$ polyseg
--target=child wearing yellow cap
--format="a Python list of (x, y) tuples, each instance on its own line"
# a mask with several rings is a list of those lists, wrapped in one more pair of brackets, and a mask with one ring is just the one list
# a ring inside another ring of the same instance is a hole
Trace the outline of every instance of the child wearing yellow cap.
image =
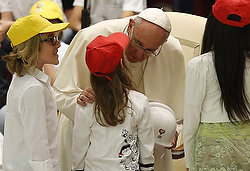
[(69, 23), (53, 24), (38, 14), (35, 14), (20, 18), (14, 22), (7, 33), (7, 35), (11, 42), (13, 49), (11, 53), (3, 58), (7, 63), (8, 70), (13, 74), (13, 78), (7, 94), (7, 101), (5, 121), (5, 133), (3, 151), (3, 170), (10, 171), (14, 170), (25, 171), (59, 171), (59, 156), (58, 141), (57, 118), (57, 109), (54, 95), (50, 83), (50, 79), (43, 71), (44, 64), (58, 64), (58, 56), (57, 52), (60, 45), (58, 38), (58, 32), (63, 30), (69, 27)]
[[(31, 15), (37, 13), (44, 17), (45, 18), (52, 23), (63, 23), (64, 21), (63, 16), (63, 12), (60, 6), (56, 2), (48, 0), (41, 0), (37, 2), (31, 7), (30, 12)], [(58, 56), (59, 64), (55, 65), (47, 64), (44, 66), (44, 71), (51, 79), (51, 84), (52, 86), (56, 78), (56, 73), (65, 54), (67, 50), (69, 45), (64, 42), (63, 39), (65, 40), (65, 38), (63, 38), (65, 35), (64, 31), (60, 32), (59, 36), (60, 44), (61, 45), (58, 49), (58, 53), (59, 57)]]

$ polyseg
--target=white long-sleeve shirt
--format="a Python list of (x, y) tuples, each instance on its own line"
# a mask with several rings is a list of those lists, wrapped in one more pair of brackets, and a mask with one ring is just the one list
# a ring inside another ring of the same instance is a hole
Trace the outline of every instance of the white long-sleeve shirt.
[(154, 161), (153, 153), (154, 145), (154, 132), (148, 99), (142, 94), (135, 91), (130, 91), (129, 96), (129, 105), (133, 108), (126, 108), (126, 117), (124, 123), (119, 125), (106, 127), (102, 126), (95, 121), (94, 112), (94, 104), (89, 104), (86, 108), (79, 105), (76, 106), (76, 110), (73, 134), (72, 162), (73, 164), (73, 170), (81, 170), (84, 168), (85, 171), (112, 171), (139, 170), (139, 163), (144, 165), (144, 167), (140, 167), (140, 170), (152, 170)]
[[(190, 166), (192, 145), (194, 144), (196, 134), (198, 127), (201, 122), (206, 123), (213, 123), (230, 122), (225, 108), (221, 108), (220, 97), (221, 99), (221, 93), (215, 69), (213, 59), (213, 54), (214, 53), (210, 52), (194, 58), (189, 61), (187, 65), (186, 72), (185, 96), (184, 115), (184, 119), (183, 138), (184, 142), (185, 154), (186, 166), (189, 167)], [(246, 93), (249, 101), (250, 99), (250, 61), (248, 60), (246, 65), (245, 76)]]
[(57, 109), (54, 95), (50, 83), (50, 78), (40, 70), (36, 69), (32, 75), (26, 73), (22, 78), (14, 75), (7, 95), (7, 103), (5, 119), (4, 148), (3, 153), (3, 171), (59, 171), (59, 157), (58, 140)]

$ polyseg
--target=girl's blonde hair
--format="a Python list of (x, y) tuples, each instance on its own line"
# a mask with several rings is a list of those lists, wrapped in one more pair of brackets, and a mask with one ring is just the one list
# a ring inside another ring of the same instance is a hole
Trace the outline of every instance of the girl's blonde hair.
[(16, 73), (18, 77), (19, 76), (23, 76), (25, 73), (29, 73), (29, 71), (35, 69), (37, 62), (38, 53), (40, 50), (40, 44), (42, 40), (43, 40), (41, 35), (39, 34), (22, 43), (14, 47), (11, 53), (3, 57), (3, 61), (4, 59), (6, 61), (8, 70), (13, 74)]

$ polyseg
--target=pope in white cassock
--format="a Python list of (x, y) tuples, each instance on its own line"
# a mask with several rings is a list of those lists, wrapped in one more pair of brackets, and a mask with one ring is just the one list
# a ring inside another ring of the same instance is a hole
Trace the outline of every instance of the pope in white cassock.
[[(59, 117), (60, 153), (60, 165), (62, 171), (66, 171), (71, 170), (72, 131), (73, 127), (75, 108), (79, 95), (85, 88), (90, 87), (90, 73), (86, 65), (85, 60), (86, 47), (96, 36), (100, 35), (107, 36), (115, 32), (123, 32), (129, 35), (130, 41), (124, 53), (127, 65), (131, 71), (131, 77), (141, 92), (145, 94), (150, 101), (161, 102), (171, 107), (176, 115), (176, 119), (182, 119), (183, 115), (185, 67), (183, 54), (179, 41), (170, 35), (171, 29), (171, 24), (166, 13), (159, 9), (153, 8), (147, 8), (136, 16), (122, 19), (106, 20), (79, 31), (71, 43), (59, 68), (58, 72), (58, 76), (53, 86), (55, 91), (58, 109), (61, 113)], [(155, 148), (154, 157), (155, 155), (155, 171), (173, 171), (171, 151), (163, 147)]]

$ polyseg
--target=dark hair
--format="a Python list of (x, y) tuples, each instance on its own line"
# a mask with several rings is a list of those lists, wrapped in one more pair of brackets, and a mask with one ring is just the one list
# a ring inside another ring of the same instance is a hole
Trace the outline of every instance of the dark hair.
[(120, 62), (117, 68), (108, 76), (113, 80), (111, 81), (109, 80), (105, 77), (99, 77), (92, 74), (91, 73), (90, 80), (93, 90), (94, 90), (96, 95), (95, 108), (95, 118), (98, 123), (103, 126), (115, 126), (124, 122), (126, 116), (124, 111), (125, 107), (128, 107), (127, 104), (129, 100), (128, 98), (128, 94), (129, 90), (135, 90), (135, 87), (128, 74), (130, 72), (124, 62), (122, 66)]
[(203, 38), (202, 53), (206, 53), (210, 51), (214, 51), (214, 60), (215, 68), (221, 91), (221, 99), (222, 105), (224, 104), (226, 110), (229, 118), (231, 122), (236, 121), (236, 116), (242, 121), (249, 121), (250, 117), (250, 104), (247, 98), (245, 80), (245, 67), (246, 61), (250, 59), (249, 48), (250, 50), (249, 40), (250, 28), (250, 24), (242, 28), (226, 25), (222, 23), (215, 18), (213, 14), (210, 14), (207, 21)]

